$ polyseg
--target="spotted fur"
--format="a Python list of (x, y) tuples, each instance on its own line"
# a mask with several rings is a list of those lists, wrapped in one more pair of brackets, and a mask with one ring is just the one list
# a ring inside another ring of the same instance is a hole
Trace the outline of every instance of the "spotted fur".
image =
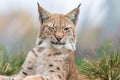
[(37, 38), (36, 47), (28, 53), (28, 55), (18, 75), (14, 77), (0, 76), (0, 80), (82, 80), (79, 75), (75, 66), (74, 61), (74, 55), (76, 39), (76, 32), (75, 27), (77, 22), (79, 11), (79, 7), (76, 8), (69, 13), (65, 15), (63, 14), (51, 14), (45, 10), (41, 7), (40, 7), (38, 3), (39, 18), (41, 25), (40, 31)]

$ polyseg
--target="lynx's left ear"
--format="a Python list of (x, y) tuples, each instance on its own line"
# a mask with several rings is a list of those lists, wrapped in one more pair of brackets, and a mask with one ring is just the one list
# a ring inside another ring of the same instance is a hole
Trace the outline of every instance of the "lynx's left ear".
[(45, 21), (49, 18), (50, 14), (49, 12), (42, 8), (39, 4), (40, 3), (37, 3), (38, 5), (39, 19), (41, 24), (43, 24), (44, 20)]
[(75, 26), (78, 20), (79, 12), (79, 8), (81, 5), (80, 3), (78, 7), (74, 9), (70, 12), (67, 14), (66, 15), (73, 23)]

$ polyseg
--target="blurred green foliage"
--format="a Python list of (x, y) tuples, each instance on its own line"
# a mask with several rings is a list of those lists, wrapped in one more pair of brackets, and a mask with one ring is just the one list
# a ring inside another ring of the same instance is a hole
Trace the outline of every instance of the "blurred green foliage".
[(79, 69), (80, 73), (85, 75), (89, 78), (87, 79), (94, 80), (120, 80), (120, 51), (118, 48), (116, 52), (114, 48), (113, 50), (111, 43), (110, 45), (110, 42), (106, 41), (108, 42), (105, 43), (99, 48), (95, 50), (96, 52), (96, 59), (94, 60), (87, 59), (79, 60), (76, 61), (77, 67)]
[[(7, 52), (7, 51), (4, 46), (0, 46), (0, 75), (12, 75), (18, 73), (20, 69), (22, 64), (23, 64), (25, 58), (25, 54), (20, 54), (12, 53), (12, 51), (9, 55)], [(11, 55), (10, 56), (10, 54), (11, 54)]]

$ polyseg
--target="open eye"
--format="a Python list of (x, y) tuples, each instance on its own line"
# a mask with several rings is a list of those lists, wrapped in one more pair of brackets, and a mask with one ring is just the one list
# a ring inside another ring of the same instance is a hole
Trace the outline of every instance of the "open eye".
[(49, 28), (51, 31), (55, 31), (55, 28), (53, 27), (49, 27)]
[(67, 31), (71, 29), (70, 27), (66, 27), (65, 26), (64, 31)]

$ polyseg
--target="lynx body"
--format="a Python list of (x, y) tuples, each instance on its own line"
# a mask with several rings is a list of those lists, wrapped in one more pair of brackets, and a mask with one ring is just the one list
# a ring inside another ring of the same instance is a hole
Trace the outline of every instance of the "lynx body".
[(39, 33), (37, 39), (36, 43), (36, 47), (28, 53), (28, 55), (22, 67), (22, 68), (17, 76), (13, 77), (4, 76), (0, 76), (0, 80), (82, 80), (79, 75), (75, 66), (74, 61), (74, 55), (76, 39), (76, 32), (75, 27), (78, 19), (79, 11), (79, 6), (67, 14), (66, 15), (62, 14), (52, 14), (48, 12), (41, 7), (40, 7), (38, 3), (39, 18), (41, 25)]

